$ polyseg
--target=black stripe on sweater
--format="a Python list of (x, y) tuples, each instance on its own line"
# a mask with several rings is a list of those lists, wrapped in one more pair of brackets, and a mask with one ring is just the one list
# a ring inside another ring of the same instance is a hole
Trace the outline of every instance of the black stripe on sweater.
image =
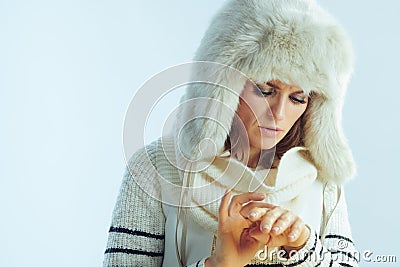
[(142, 236), (150, 238), (160, 239), (164, 239), (165, 236), (161, 234), (154, 234), (141, 231), (136, 230), (132, 230), (124, 228), (118, 227), (110, 227), (109, 232), (113, 232), (129, 234), (138, 236)]
[(112, 253), (121, 253), (130, 254), (143, 255), (153, 257), (159, 257), (164, 255), (163, 253), (159, 252), (155, 252), (139, 250), (134, 249), (118, 248), (108, 248), (107, 250), (106, 248), (105, 254)]
[(351, 243), (354, 244), (354, 243), (351, 239), (340, 235), (334, 234), (329, 234), (324, 237), (326, 238), (333, 238), (342, 239)]
[(321, 248), (319, 254), (320, 259), (321, 258), (323, 254), (324, 250), (324, 246), (321, 246)]
[(355, 267), (351, 265), (346, 263), (338, 263), (342, 266), (349, 267)]

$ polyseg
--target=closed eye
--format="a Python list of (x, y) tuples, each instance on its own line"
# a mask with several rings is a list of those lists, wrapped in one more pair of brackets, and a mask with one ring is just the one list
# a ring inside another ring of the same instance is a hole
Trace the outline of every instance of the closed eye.
[(260, 91), (264, 96), (268, 96), (273, 94), (273, 91), (262, 89), (260, 89)]
[(257, 84), (254, 88), (257, 94), (263, 96), (269, 96), (273, 94), (274, 92), (273, 88), (262, 86)]
[(308, 103), (306, 101), (306, 97), (302, 96), (290, 96), (290, 98), (292, 101), (293, 102), (296, 104), (304, 104)]

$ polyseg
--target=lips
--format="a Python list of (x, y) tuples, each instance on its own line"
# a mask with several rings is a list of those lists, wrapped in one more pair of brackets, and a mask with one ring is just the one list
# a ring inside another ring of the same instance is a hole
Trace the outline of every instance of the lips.
[(275, 138), (279, 136), (283, 131), (283, 130), (277, 127), (265, 127), (259, 126), (260, 131), (263, 136)]

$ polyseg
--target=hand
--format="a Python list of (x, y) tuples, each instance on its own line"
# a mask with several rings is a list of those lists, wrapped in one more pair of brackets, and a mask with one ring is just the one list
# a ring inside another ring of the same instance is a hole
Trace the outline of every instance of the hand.
[(259, 243), (259, 241), (251, 236), (249, 232), (254, 223), (245, 217), (242, 216), (240, 212), (242, 209), (244, 204), (253, 201), (258, 201), (263, 200), (266, 196), (263, 194), (251, 192), (239, 195), (233, 197), (230, 204), (231, 192), (227, 191), (221, 201), (219, 209), (218, 231), (215, 254), (208, 258), (205, 263), (206, 267), (217, 266), (243, 266), (250, 262), (258, 250), (262, 248), (265, 243)]
[(295, 249), (297, 250), (303, 248), (310, 235), (310, 229), (305, 224), (299, 216), (288, 210), (282, 208), (282, 207), (260, 202), (252, 202), (242, 208), (241, 212), (242, 216), (246, 217), (251, 221), (256, 223), (250, 231), (250, 236), (258, 240), (259, 242), (271, 247), (282, 247), (287, 251)]

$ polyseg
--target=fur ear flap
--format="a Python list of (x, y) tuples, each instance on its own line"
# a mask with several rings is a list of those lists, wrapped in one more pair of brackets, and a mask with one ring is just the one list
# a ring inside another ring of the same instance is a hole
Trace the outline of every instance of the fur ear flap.
[(212, 21), (196, 53), (195, 60), (219, 63), (227, 69), (236, 69), (236, 74), (205, 66), (193, 73), (201, 77), (212, 78), (208, 82), (190, 85), (182, 101), (177, 123), (176, 142), (178, 151), (182, 151), (183, 155), (191, 160), (215, 156), (221, 152), (239, 102), (239, 97), (248, 75), (254, 81), (265, 81), (277, 79), (300, 86), (307, 93), (312, 93), (313, 97), (306, 115), (304, 142), (309, 154), (319, 171), (320, 179), (341, 184), (355, 174), (355, 167), (352, 155), (342, 131), (341, 120), (342, 104), (353, 66), (353, 52), (350, 40), (345, 31), (330, 14), (325, 11), (313, 0), (228, 0)]
[(312, 106), (307, 112), (306, 116), (305, 135), (304, 143), (309, 150), (312, 160), (316, 166), (319, 173), (318, 177), (324, 182), (331, 181), (337, 184), (342, 184), (355, 175), (355, 165), (353, 157), (341, 128), (341, 120), (342, 100), (327, 100), (324, 96), (316, 95), (312, 100)]
[(207, 159), (212, 160), (217, 155), (221, 154), (232, 124), (233, 118), (239, 103), (239, 96), (248, 78), (242, 73), (237, 70), (230, 67), (212, 62), (195, 62), (193, 65), (193, 83), (187, 86), (186, 93), (180, 104), (175, 129), (175, 135), (177, 148), (185, 158), (194, 161)]

